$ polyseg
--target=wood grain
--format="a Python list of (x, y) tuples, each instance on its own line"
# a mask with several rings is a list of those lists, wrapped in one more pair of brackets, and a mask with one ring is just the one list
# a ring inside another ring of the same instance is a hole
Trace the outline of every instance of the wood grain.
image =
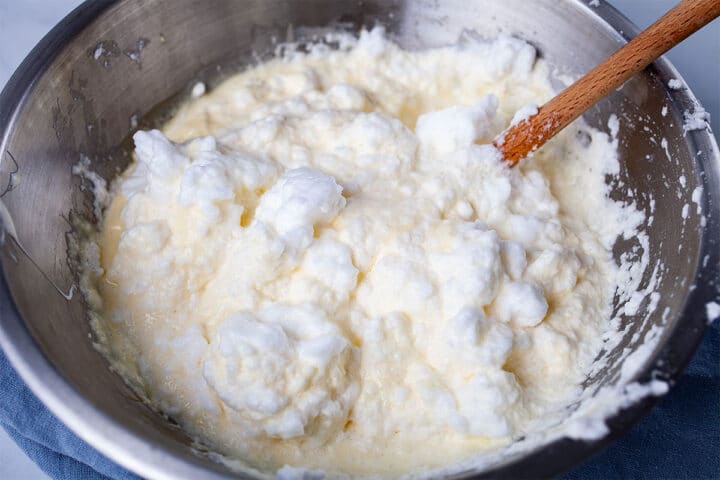
[(493, 143), (502, 153), (506, 161), (512, 166), (542, 145), (589, 108), (636, 73), (640, 71), (665, 52), (720, 15), (720, 0), (683, 0), (652, 25), (576, 82), (538, 109), (536, 114), (510, 127), (497, 138)]

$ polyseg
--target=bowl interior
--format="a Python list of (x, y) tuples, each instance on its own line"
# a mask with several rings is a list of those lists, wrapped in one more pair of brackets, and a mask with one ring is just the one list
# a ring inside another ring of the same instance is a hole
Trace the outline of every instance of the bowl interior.
[[(77, 12), (44, 41), (45, 54), (36, 50), (6, 89), (2, 104), (17, 107), (5, 113), (0, 170), (0, 185), (14, 185), (2, 198), (14, 222), (18, 238), (37, 266), (10, 244), (2, 258), (4, 276), (3, 303), (9, 291), (25, 326), (55, 372), (74, 392), (72, 408), (92, 408), (110, 423), (160, 453), (165, 464), (154, 472), (173, 472), (176, 479), (205, 468), (208, 475), (226, 475), (225, 467), (193, 453), (192, 442), (175, 425), (150, 410), (122, 382), (93, 347), (85, 309), (79, 294), (67, 301), (43, 275), (64, 291), (77, 280), (67, 256), (71, 216), (93, 217), (92, 194), (71, 171), (83, 155), (92, 160), (92, 169), (109, 180), (129, 163), (127, 140), (135, 129), (156, 125), (199, 79), (212, 87), (240, 68), (272, 54), (277, 41), (308, 39), (331, 24), (352, 30), (381, 23), (399, 43), (411, 49), (453, 43), (466, 30), (489, 38), (502, 31), (530, 41), (557, 71), (558, 78), (582, 74), (620, 46), (624, 39), (590, 7), (578, 1), (534, 0), (361, 1), (201, 0), (127, 0), (119, 2), (96, 2), (92, 8), (100, 14), (91, 21)], [(670, 97), (665, 87), (666, 75), (652, 66), (588, 112), (585, 117), (591, 125), (607, 132), (608, 117), (614, 113), (620, 118), (619, 143), (622, 171), (612, 181), (614, 198), (632, 200), (649, 217), (645, 229), (650, 239), (647, 245), (632, 237), (617, 242), (615, 257), (649, 255), (650, 265), (643, 274), (643, 288), (655, 281), (654, 289), (661, 294), (656, 305), (646, 296), (635, 315), (622, 315), (624, 306), (617, 301), (615, 307), (625, 333), (623, 343), (607, 354), (611, 365), (587, 380), (590, 388), (619, 381), (622, 351), (641, 345), (649, 331), (658, 339), (647, 360), (651, 362), (679, 327), (702, 254), (702, 219), (690, 196), (703, 181), (695, 146), (683, 132), (682, 102)], [(144, 469), (140, 453), (130, 451), (108, 435), (94, 445), (125, 465)], [(78, 419), (69, 424), (90, 439), (92, 428)], [(558, 460), (547, 472), (556, 472), (581, 459)], [(623, 21), (609, 6), (600, 11), (609, 20)], [(682, 354), (679, 363), (663, 371), (669, 375), (683, 364)], [(3, 323), (15, 312), (5, 307)], [(686, 204), (691, 207), (685, 217), (680, 213)], [(687, 180), (684, 187), (676, 180), (682, 175)], [(87, 400), (81, 407), (76, 401), (77, 397)]]

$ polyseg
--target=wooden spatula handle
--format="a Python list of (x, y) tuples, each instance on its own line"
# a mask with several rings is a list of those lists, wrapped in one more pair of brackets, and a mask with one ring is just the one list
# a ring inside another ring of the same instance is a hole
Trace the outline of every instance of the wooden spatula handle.
[(585, 111), (665, 52), (720, 15), (720, 0), (683, 0), (652, 25), (576, 82), (538, 109), (538, 113), (510, 127), (494, 141), (494, 145), (502, 152), (504, 157), (512, 166), (543, 144)]

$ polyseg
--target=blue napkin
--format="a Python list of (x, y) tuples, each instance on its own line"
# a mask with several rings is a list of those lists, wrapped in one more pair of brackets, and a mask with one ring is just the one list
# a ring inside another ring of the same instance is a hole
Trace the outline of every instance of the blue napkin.
[[(0, 424), (9, 435), (28, 456), (46, 473), (53, 479), (72, 480), (103, 480), (107, 479), (126, 480), (140, 480), (137, 476), (120, 467), (99, 453), (69, 430), (63, 423), (56, 419), (28, 388), (18, 376), (0, 348)], [(2, 479), (6, 480), (25, 480), (23, 479)]]
[(620, 439), (604, 451), (564, 476), (563, 480), (598, 479), (720, 479), (720, 321), (716, 321), (709, 327), (704, 339), (690, 364), (678, 382), (639, 423)]
[[(686, 372), (679, 382), (639, 424), (605, 451), (564, 476), (565, 480), (588, 479), (720, 479), (720, 321), (716, 321), (710, 328), (705, 339)], [(46, 409), (21, 381), (0, 350), (0, 424), (31, 459), (52, 478), (61, 480), (90, 479), (136, 480), (138, 477), (113, 463), (76, 436)]]

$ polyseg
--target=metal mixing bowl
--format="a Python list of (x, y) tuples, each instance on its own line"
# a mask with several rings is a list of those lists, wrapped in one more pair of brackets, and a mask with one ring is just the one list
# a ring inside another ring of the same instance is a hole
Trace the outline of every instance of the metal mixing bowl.
[[(289, 1), (285, 0), (102, 0), (86, 2), (56, 26), (28, 56), (0, 96), (0, 194), (6, 185), (13, 187), (1, 196), (22, 243), (39, 268), (6, 244), (0, 279), (0, 344), (23, 379), (52, 412), (87, 442), (123, 466), (149, 478), (229, 478), (230, 470), (192, 451), (190, 440), (181, 430), (145, 406), (108, 367), (105, 360), (92, 346), (85, 308), (77, 294), (68, 302), (41, 273), (65, 290), (76, 280), (67, 256), (68, 215), (92, 216), (90, 196), (70, 170), (83, 154), (93, 160), (93, 169), (109, 179), (130, 161), (123, 144), (135, 126), (133, 119), (159, 118), (148, 114), (184, 95), (195, 81), (202, 80), (212, 87), (236, 69), (272, 52), (273, 42), (313, 32), (299, 27), (321, 27), (338, 21), (350, 29), (382, 22), (404, 46), (414, 48), (454, 42), (466, 28), (490, 37), (502, 30), (529, 40), (560, 73), (578, 75), (588, 70), (636, 33), (638, 29), (605, 2), (596, 8), (574, 0), (446, 0)], [(648, 282), (653, 265), (662, 265), (656, 290), (661, 294), (659, 307), (649, 313), (647, 300), (636, 315), (623, 318), (626, 340), (609, 355), (611, 366), (587, 381), (588, 389), (617, 381), (622, 348), (637, 349), (652, 326), (662, 327), (661, 337), (636, 379), (676, 379), (694, 352), (706, 326), (705, 303), (717, 295), (720, 228), (720, 177), (717, 145), (708, 130), (683, 133), (683, 111), (694, 110), (695, 100), (690, 90), (667, 90), (668, 79), (681, 77), (663, 58), (585, 115), (589, 123), (603, 130), (612, 111), (621, 118), (620, 151), (623, 172), (613, 181), (615, 198), (633, 197), (648, 214), (654, 201), (653, 222), (647, 225), (651, 263), (644, 280)], [(648, 398), (610, 418), (611, 433), (595, 442), (560, 439), (522, 456), (509, 458), (484, 473), (470, 470), (460, 476), (541, 477), (557, 474), (580, 462), (626, 430), (654, 401)], [(699, 185), (704, 186), (699, 201), (706, 219), (704, 226), (690, 195)], [(616, 257), (639, 246), (632, 237), (616, 244)], [(680, 214), (685, 203), (693, 207), (685, 220)], [(683, 174), (688, 186), (681, 189), (677, 180)], [(661, 114), (662, 105), (668, 105), (667, 117)], [(669, 156), (660, 142), (666, 137)]]

